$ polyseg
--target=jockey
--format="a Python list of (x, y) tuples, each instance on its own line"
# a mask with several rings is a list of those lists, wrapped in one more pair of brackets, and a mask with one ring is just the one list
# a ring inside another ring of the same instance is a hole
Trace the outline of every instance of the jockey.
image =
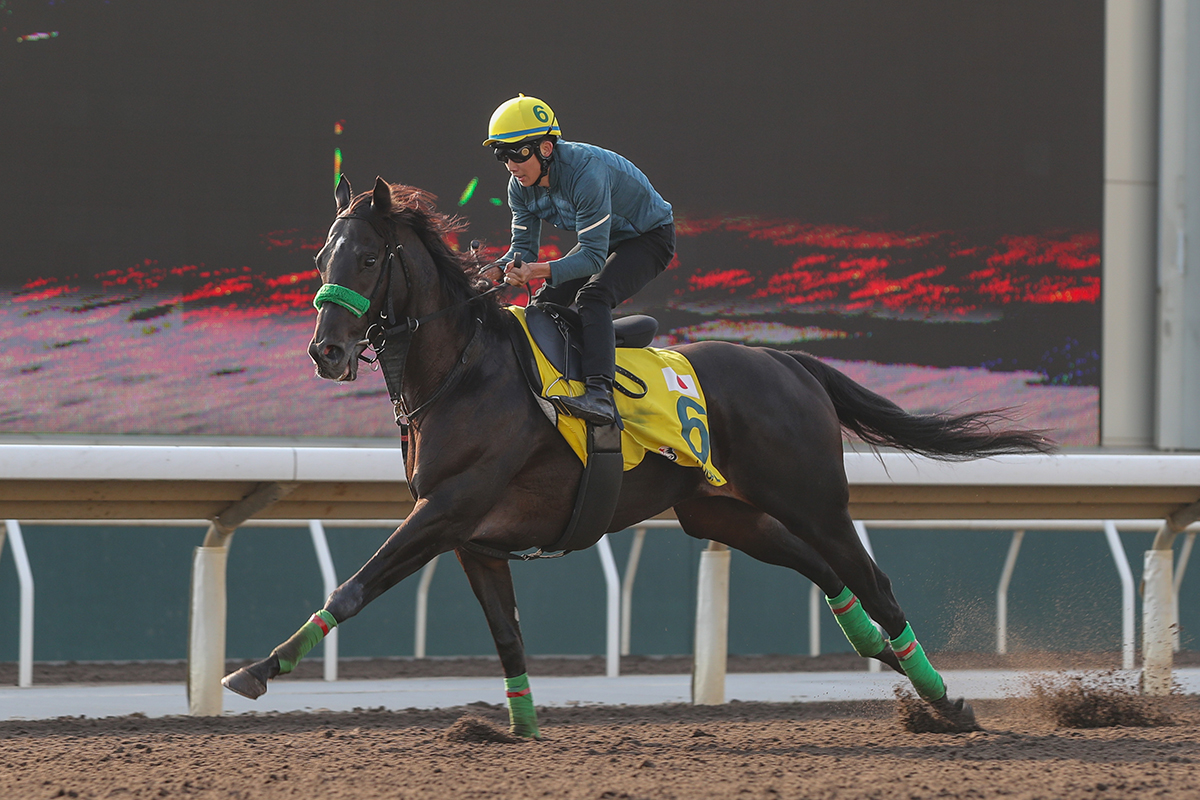
[[(508, 202), (512, 211), (512, 236), (509, 251), (494, 263), (510, 285), (522, 286), (535, 277), (547, 280), (532, 300), (567, 305), (575, 304), (582, 319), (584, 395), (560, 399), (571, 415), (598, 424), (612, 424), (617, 420), (613, 392), (616, 353), (611, 311), (665, 269), (675, 253), (675, 232), (672, 209), (635, 165), (618, 154), (593, 145), (562, 140), (557, 118), (548, 105), (537, 98), (521, 95), (500, 105), (491, 116), (485, 144), (509, 170)], [(536, 259), (539, 252), (541, 221), (577, 233), (578, 244), (561, 259), (512, 265), (516, 256)]]

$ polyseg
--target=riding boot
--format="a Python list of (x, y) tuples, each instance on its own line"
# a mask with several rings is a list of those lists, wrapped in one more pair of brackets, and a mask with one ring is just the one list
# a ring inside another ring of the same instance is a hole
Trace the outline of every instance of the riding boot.
[(599, 425), (612, 425), (616, 420), (616, 412), (613, 394), (613, 378), (596, 374), (585, 377), (585, 395), (571, 397), (565, 396), (557, 398), (559, 404), (572, 416)]
[(560, 403), (570, 415), (599, 425), (612, 425), (617, 417), (613, 393), (613, 386), (615, 371), (615, 338), (610, 307), (604, 302), (595, 300), (581, 292), (579, 311), (582, 324), (583, 370), (585, 377), (585, 395), (574, 397), (562, 397)]

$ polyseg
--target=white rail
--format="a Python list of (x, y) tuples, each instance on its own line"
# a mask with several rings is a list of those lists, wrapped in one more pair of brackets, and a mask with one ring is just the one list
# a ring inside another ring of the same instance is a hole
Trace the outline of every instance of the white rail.
[(1194, 529), (1188, 533), (1183, 543), (1174, 572), (1173, 595), (1173, 619), (1175, 623), (1172, 633), (1173, 644), (1172, 648), (1174, 652), (1179, 652), (1181, 648), (1181, 641), (1179, 621), (1179, 593), (1184, 573), (1192, 552), (1197, 533)]
[[(7, 520), (6, 525), (17, 565), (20, 590), (20, 637), (18, 667), (18, 686), (32, 686), (34, 613), (32, 572), (17, 520)], [(619, 677), (622, 609), (622, 589), (620, 575), (607, 537), (603, 537), (597, 545), (606, 584), (606, 676)], [(337, 588), (338, 582), (324, 527), (326, 522), (341, 527), (395, 527), (395, 520), (308, 520), (308, 527), (322, 576), (323, 590), (327, 597)], [(417, 587), (414, 654), (418, 658), (426, 657), (429, 592), (437, 561), (435, 557), (422, 571)], [(120, 526), (204, 527), (210, 523), (197, 520), (138, 520), (85, 520), (63, 521), (39, 520), (38, 525), (53, 524)], [(338, 638), (336, 627), (324, 639), (323, 676), (325, 681), (336, 681), (338, 672)], [(302, 524), (296, 521), (251, 519), (241, 527), (299, 528)], [(4, 542), (4, 527), (0, 527), (0, 551)], [(627, 591), (632, 592), (631, 579)], [(632, 563), (636, 571), (636, 558)]]
[[(621, 595), (620, 578), (608, 538), (604, 535), (597, 544), (597, 548), (606, 583), (606, 677), (619, 677), (620, 657), (619, 646), (621, 631)], [(439, 557), (435, 557), (422, 570), (416, 593), (414, 652), (415, 658), (425, 658), (428, 626), (428, 598), (433, 576)]]
[[(321, 572), (325, 597), (329, 597), (338, 586), (338, 582), (330, 550), (323, 525), (320, 520), (309, 520), (309, 529)], [(335, 626), (323, 639), (324, 651), (323, 678), (327, 681), (336, 681), (338, 670), (338, 631)]]
[(631, 654), (632, 592), (646, 534), (646, 526), (642, 525), (634, 529), (634, 535), (627, 561), (621, 591), (621, 614), (620, 653), (623, 657)]
[[(1118, 530), (1156, 532), (1162, 523), (1157, 520), (1098, 521), (1094, 520), (935, 520), (931, 521), (899, 520), (887, 521), (855, 522), (856, 530), (869, 554), (874, 558), (867, 527), (882, 529), (1014, 530), (1014, 539), (1009, 548), (997, 593), (997, 653), (1007, 652), (1007, 591), (1016, 563), (1021, 541), (1026, 530), (1052, 531), (1061, 530), (1097, 531), (1104, 533), (1121, 582), (1122, 652), (1124, 668), (1132, 668), (1135, 619), (1135, 587), (1129, 562), (1119, 538)], [(820, 656), (820, 628), (825, 603), (819, 588), (814, 585), (810, 588), (809, 639), (809, 655)], [(1191, 529), (1179, 554), (1175, 574), (1176, 598), (1192, 549), (1197, 530)], [(622, 612), (627, 619), (631, 614), (633, 582), (632, 573), (627, 573), (622, 594), (628, 598)], [(678, 522), (667, 520), (651, 520), (643, 523), (636, 530), (678, 526)]]
[(620, 611), (621, 593), (620, 580), (608, 536), (601, 537), (597, 545), (605, 578), (606, 588), (606, 676), (612, 678), (619, 677)]
[(416, 600), (414, 638), (414, 656), (420, 660), (426, 657), (428, 610), (428, 598), (433, 576), (440, 558), (440, 554), (426, 564), (422, 569), (416, 594)]
[[(855, 522), (855, 528), (866, 549), (874, 557), (867, 526), (884, 529), (1015, 530), (997, 589), (997, 653), (1007, 652), (1007, 593), (1025, 530), (1103, 530), (1122, 584), (1122, 651), (1124, 668), (1133, 668), (1134, 649), (1134, 580), (1118, 531), (1156, 531), (1162, 524), (1157, 520), (1100, 521), (1090, 520), (998, 520), (922, 521), (889, 521)], [(633, 588), (648, 528), (679, 528), (676, 520), (648, 520), (633, 528), (634, 536), (623, 579), (619, 574), (607, 536), (601, 540), (597, 548), (606, 581), (606, 675), (613, 677), (619, 675), (619, 656), (630, 652)], [(20, 618), (18, 686), (32, 686), (34, 618), (33, 576), (19, 521), (8, 519), (0, 529), (0, 552), (7, 532), (17, 567), (20, 592)], [(308, 525), (321, 572), (326, 596), (337, 587), (337, 579), (324, 528), (326, 522), (341, 527), (394, 527), (395, 520), (309, 520)], [(424, 658), (428, 611), (428, 595), (437, 559), (425, 566), (417, 588), (417, 612), (414, 654)], [(199, 520), (38, 520), (38, 524), (173, 526), (202, 527), (209, 523)], [(825, 598), (814, 584), (810, 592), (809, 655), (820, 655), (820, 628)], [(1174, 574), (1176, 598), (1193, 548), (1197, 526), (1192, 526), (1182, 546)], [(324, 680), (337, 680), (337, 653), (336, 628), (325, 640)], [(295, 520), (248, 520), (243, 526), (296, 528), (302, 525)]]
[(821, 633), (821, 622), (823, 594), (819, 586), (815, 583), (810, 585), (809, 600), (809, 657), (816, 657), (820, 655), (821, 649), (820, 639)]
[(1025, 534), (1025, 530), (1017, 530), (1013, 532), (1005, 562), (998, 585), (996, 602), (997, 614), (997, 653), (1002, 655), (1008, 652), (1007, 644), (1008, 632), (1008, 592), (1020, 548)]
[(1122, 588), (1122, 639), (1123, 669), (1129, 670), (1134, 668), (1135, 642), (1135, 592), (1132, 571), (1115, 523), (1110, 520), (1104, 522), (1104, 532), (1120, 577)]
[(18, 575), (19, 589), (19, 634), (18, 657), (18, 687), (32, 687), (34, 620), (34, 580), (19, 521), (10, 519), (5, 521), (0, 530), (0, 552), (4, 544), (5, 536), (10, 540)]

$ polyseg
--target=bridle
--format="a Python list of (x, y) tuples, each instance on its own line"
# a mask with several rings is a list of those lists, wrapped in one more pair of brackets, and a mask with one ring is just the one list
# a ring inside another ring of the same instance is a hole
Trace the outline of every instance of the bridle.
[[(377, 297), (382, 284), (385, 297), (376, 313), (378, 320), (370, 323), (364, 337), (355, 344), (374, 350), (374, 359), (361, 352), (356, 356), (361, 361), (378, 365), (382, 372), (394, 407), (396, 424), (404, 430), (424, 411), (430, 407), (460, 378), (476, 348), (483, 321), (477, 318), (474, 333), (451, 369), (431, 396), (411, 410), (407, 408), (402, 391), (405, 366), (414, 335), (422, 325), (459, 309), (504, 288), (506, 284), (500, 284), (467, 300), (455, 303), (419, 318), (406, 316), (401, 324), (390, 324), (397, 316), (391, 289), (393, 265), (398, 261), (403, 272), (406, 289), (406, 306), (412, 296), (411, 272), (403, 246), (389, 235), (389, 231), (371, 216), (351, 213), (337, 217), (346, 220), (353, 219), (366, 222), (383, 241), (386, 257), (370, 296), (366, 297), (367, 307), (364, 315), (377, 306)], [(325, 284), (314, 299), (314, 305), (332, 301), (349, 308), (345, 302), (333, 296), (324, 296), (326, 287), (335, 287), (361, 298), (355, 291), (332, 284)]]

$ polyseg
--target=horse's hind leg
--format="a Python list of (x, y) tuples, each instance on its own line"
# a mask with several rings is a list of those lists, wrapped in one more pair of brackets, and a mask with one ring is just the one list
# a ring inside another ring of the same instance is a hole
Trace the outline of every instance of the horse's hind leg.
[(786, 529), (778, 520), (740, 501), (725, 497), (708, 497), (691, 500), (679, 504), (674, 508), (681, 525), (690, 536), (718, 541), (743, 552), (760, 561), (795, 570), (814, 583), (824, 592), (836, 619), (859, 654), (883, 662), (899, 673), (905, 674), (893, 651), (877, 632), (861, 605), (839, 612), (849, 591), (845, 583), (816, 550)]
[(526, 657), (518, 620), (515, 593), (508, 561), (503, 559), (489, 558), (461, 548), (455, 551), (473, 590), (482, 607), (504, 670), (511, 733), (518, 736), (541, 739), (527, 674)]
[(956, 703), (949, 700), (943, 679), (930, 662), (893, 594), (890, 581), (870, 557), (855, 531), (845, 503), (839, 504), (828, 499), (810, 498), (812, 503), (796, 502), (788, 503), (792, 509), (801, 508), (803, 512), (787, 511), (782, 520), (788, 529), (811, 544), (858, 598), (866, 612), (885, 629), (900, 666), (920, 696), (943, 716), (963, 730), (978, 730), (973, 711), (960, 699)]

